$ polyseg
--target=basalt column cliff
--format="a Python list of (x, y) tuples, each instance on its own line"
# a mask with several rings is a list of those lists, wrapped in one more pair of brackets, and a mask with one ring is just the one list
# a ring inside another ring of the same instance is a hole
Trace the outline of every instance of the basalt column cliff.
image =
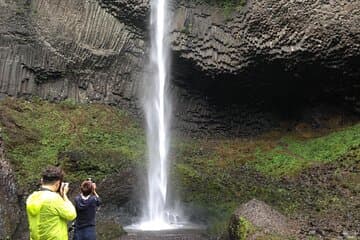
[[(350, 111), (360, 113), (359, 98), (360, 13), (360, 3), (356, 1), (248, 1), (233, 7), (233, 11), (225, 11), (221, 4), (209, 4), (190, 1), (172, 2), (173, 29), (171, 34), (173, 55), (173, 91), (176, 104), (176, 120), (175, 127), (189, 133), (228, 132), (245, 135), (275, 126), (274, 109), (284, 112), (321, 102), (337, 102)], [(13, 1), (1, 0), (0, 73), (0, 92), (2, 96), (8, 95), (13, 96), (36, 95), (49, 100), (59, 100), (70, 98), (80, 102), (102, 102), (121, 106), (138, 113), (137, 95), (142, 79), (149, 44), (147, 24), (150, 4), (146, 1), (115, 1), (107, 0), (71, 1), (67, 0), (57, 1), (34, 0), (30, 1)]]

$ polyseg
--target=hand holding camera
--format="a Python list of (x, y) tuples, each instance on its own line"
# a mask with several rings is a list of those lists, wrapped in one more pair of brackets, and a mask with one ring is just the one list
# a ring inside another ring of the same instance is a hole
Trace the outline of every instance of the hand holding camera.
[(67, 182), (63, 182), (61, 183), (60, 194), (62, 197), (66, 196), (66, 195), (69, 190), (69, 183)]
[(99, 197), (96, 191), (96, 183), (94, 181), (93, 182), (91, 178), (87, 178), (87, 181), (90, 181), (92, 184), (92, 194), (98, 197)]
[(93, 182), (91, 178), (87, 178), (87, 181), (90, 181), (92, 184), (92, 193), (95, 194), (96, 192), (96, 185), (94, 181)]

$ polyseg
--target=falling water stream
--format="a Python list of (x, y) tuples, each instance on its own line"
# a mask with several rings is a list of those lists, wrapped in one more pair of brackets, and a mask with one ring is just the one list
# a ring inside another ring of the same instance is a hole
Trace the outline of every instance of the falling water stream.
[(125, 228), (128, 230), (139, 231), (148, 231), (175, 230), (197, 229), (202, 228), (198, 225), (192, 224), (186, 221), (180, 210), (169, 203), (168, 182), (169, 163), (168, 158), (170, 134), (169, 136), (171, 104), (167, 89), (169, 76), (169, 43), (167, 38), (169, 22), (167, 11), (167, 0), (151, 0), (151, 17), (150, 21), (151, 25), (151, 46), (150, 59), (148, 67), (149, 74), (145, 76), (144, 80), (143, 105), (147, 126), (148, 165), (147, 174), (148, 191), (143, 215), (140, 221)]
[(140, 227), (145, 230), (157, 230), (171, 228), (166, 218), (166, 209), (168, 174), (168, 164), (169, 128), (169, 102), (166, 91), (168, 76), (167, 72), (168, 68), (167, 62), (168, 50), (168, 44), (166, 44), (165, 34), (167, 33), (166, 23), (168, 23), (166, 17), (166, 0), (152, 0), (151, 3), (151, 57), (150, 61), (152, 76), (150, 76), (151, 86), (147, 91), (151, 91), (144, 103), (147, 122), (148, 146), (149, 157), (148, 174), (148, 199), (143, 218)]
[(145, 76), (145, 95), (143, 103), (147, 125), (148, 165), (148, 185), (147, 204), (144, 208), (144, 214), (140, 223), (133, 225), (133, 228), (140, 230), (160, 230), (173, 229), (179, 227), (176, 223), (176, 215), (171, 210), (167, 209), (168, 179), (168, 159), (170, 103), (167, 94), (167, 86), (169, 62), (168, 59), (168, 44), (165, 37), (167, 33), (168, 25), (166, 0), (151, 0), (151, 46), (149, 76)]

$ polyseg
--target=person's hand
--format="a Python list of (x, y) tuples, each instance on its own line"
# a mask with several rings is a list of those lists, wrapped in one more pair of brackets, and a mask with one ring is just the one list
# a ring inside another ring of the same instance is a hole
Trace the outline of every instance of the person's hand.
[(66, 196), (69, 190), (69, 183), (63, 182), (61, 184), (60, 192), (61, 196), (64, 196), (62, 197)]
[(92, 183), (92, 194), (96, 196), (96, 197), (100, 197), (99, 196), (96, 191), (96, 184), (94, 183)]

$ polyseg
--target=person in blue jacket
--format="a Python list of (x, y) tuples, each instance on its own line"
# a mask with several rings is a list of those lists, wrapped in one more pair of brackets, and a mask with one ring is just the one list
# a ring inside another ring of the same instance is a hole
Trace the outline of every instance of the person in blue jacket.
[(77, 216), (74, 226), (74, 240), (96, 240), (96, 230), (95, 228), (96, 224), (95, 217), (97, 208), (100, 206), (101, 202), (100, 198), (96, 191), (96, 184), (89, 179), (81, 183), (80, 189), (81, 193), (75, 197), (75, 205)]

